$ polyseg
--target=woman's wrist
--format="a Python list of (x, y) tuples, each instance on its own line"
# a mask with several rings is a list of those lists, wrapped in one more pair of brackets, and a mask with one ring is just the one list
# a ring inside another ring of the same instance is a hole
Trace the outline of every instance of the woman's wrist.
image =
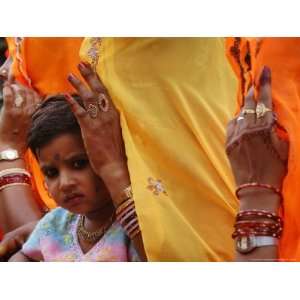
[(115, 162), (117, 163), (113, 163), (103, 166), (100, 171), (99, 174), (109, 191), (113, 201), (114, 205), (117, 207), (123, 201), (120, 201), (119, 196), (130, 184), (130, 178), (128, 168), (126, 163), (122, 162)]
[(265, 210), (277, 213), (278, 210), (280, 206), (281, 200), (280, 196), (272, 191), (264, 188), (260, 188), (254, 187), (252, 188), (248, 188), (240, 192), (240, 199), (239, 197), (240, 203), (240, 210), (250, 210), (254, 209), (261, 210)]

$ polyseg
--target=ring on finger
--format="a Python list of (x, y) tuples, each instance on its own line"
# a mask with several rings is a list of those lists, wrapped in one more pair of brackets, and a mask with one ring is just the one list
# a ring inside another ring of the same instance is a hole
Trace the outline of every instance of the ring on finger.
[(7, 69), (3, 69), (1, 72), (2, 77), (3, 76), (7, 76), (8, 72), (8, 70)]
[(87, 113), (88, 111), (89, 116), (93, 119), (97, 118), (98, 114), (98, 107), (94, 104), (90, 103), (89, 105), (88, 103)]
[(265, 106), (265, 104), (260, 102), (260, 103), (257, 104), (256, 109), (257, 118), (261, 118), (265, 116), (264, 115), (268, 112), (272, 112), (273, 111), (269, 108)]
[(98, 105), (101, 111), (106, 112), (109, 110), (109, 101), (107, 97), (104, 93), (100, 93), (97, 100)]
[(239, 117), (238, 115), (237, 122), (241, 121), (245, 119), (244, 116), (240, 115)]
[(20, 108), (24, 101), (24, 99), (20, 94), (16, 94), (15, 103), (15, 107)]
[(43, 103), (37, 103), (36, 105), (35, 103), (35, 108), (38, 109), (39, 109), (42, 104)]
[(246, 116), (248, 114), (256, 114), (256, 110), (247, 108), (243, 108), (241, 111), (241, 115)]

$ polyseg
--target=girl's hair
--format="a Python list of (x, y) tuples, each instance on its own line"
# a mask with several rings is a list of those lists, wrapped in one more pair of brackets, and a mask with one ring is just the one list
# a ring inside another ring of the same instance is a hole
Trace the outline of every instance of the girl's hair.
[[(80, 127), (75, 117), (70, 108), (69, 104), (63, 95), (55, 95), (46, 98), (41, 105), (34, 114), (32, 118), (32, 124), (28, 134), (27, 142), (28, 146), (36, 156), (38, 150), (47, 144), (55, 138), (62, 134), (69, 133), (81, 134)], [(73, 98), (83, 107), (82, 101), (77, 95), (73, 95)]]

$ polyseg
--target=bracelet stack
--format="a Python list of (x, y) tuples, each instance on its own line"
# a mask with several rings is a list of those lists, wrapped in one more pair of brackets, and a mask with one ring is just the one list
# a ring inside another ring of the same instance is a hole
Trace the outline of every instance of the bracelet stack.
[(18, 168), (9, 168), (11, 169), (7, 169), (0, 171), (0, 191), (8, 187), (22, 185), (26, 185), (30, 186), (31, 184), (31, 174), (24, 169)]
[[(278, 240), (281, 236), (283, 228), (283, 221), (281, 217), (274, 213), (266, 210), (261, 210), (253, 209), (249, 210), (241, 211), (237, 214), (233, 232), (232, 237), (236, 242), (236, 249), (241, 253), (248, 253), (252, 251), (256, 248), (266, 246), (277, 245)], [(243, 189), (255, 187), (266, 189), (278, 195), (282, 199), (281, 191), (277, 188), (267, 184), (253, 183), (247, 183), (239, 186), (236, 191), (236, 195), (239, 199), (239, 192)]]
[(283, 228), (283, 223), (282, 218), (275, 214), (264, 210), (251, 210), (247, 211), (242, 211), (236, 216), (235, 230), (232, 236), (234, 238), (242, 236), (247, 236), (251, 235), (258, 236), (268, 236), (276, 238), (280, 238)]
[(127, 187), (124, 191), (125, 198), (124, 198), (122, 203), (117, 207), (116, 212), (116, 218), (123, 228), (128, 236), (132, 239), (138, 234), (140, 233), (140, 229), (138, 221), (138, 218), (136, 213), (134, 201), (132, 197), (132, 193), (131, 186)]

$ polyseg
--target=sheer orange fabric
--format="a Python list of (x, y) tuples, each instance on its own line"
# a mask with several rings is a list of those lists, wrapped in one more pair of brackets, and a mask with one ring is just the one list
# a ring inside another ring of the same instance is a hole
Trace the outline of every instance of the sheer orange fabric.
[(76, 66), (79, 62), (79, 51), (82, 40), (82, 38), (51, 38), (7, 38), (9, 48), (9, 52), (13, 57), (13, 64), (12, 66), (13, 74), (18, 81), (26, 85), (30, 85), (41, 94), (48, 94), (68, 92), (73, 92), (74, 90), (67, 80), (67, 76), (71, 72), (78, 76), (80, 76)]
[[(67, 80), (67, 76), (71, 72), (80, 77), (77, 67), (79, 60), (79, 51), (83, 38), (13, 38), (7, 38), (9, 50), (9, 55), (13, 56), (12, 73), (16, 80), (25, 85), (33, 88), (42, 95), (69, 92), (73, 92), (74, 90)], [(26, 162), (30, 171), (33, 175), (33, 185), (37, 200), (42, 199), (42, 201), (48, 208), (52, 208), (56, 206), (54, 200), (49, 197), (47, 192), (44, 188), (43, 177), (39, 168), (38, 164), (30, 151), (26, 152)]]
[(294, 261), (300, 261), (300, 220), (299, 216), (300, 208), (300, 190), (298, 186), (298, 179), (300, 179), (300, 156), (296, 154), (300, 147), (300, 124), (299, 120), (300, 114), (300, 38), (228, 38), (226, 42), (227, 55), (238, 78), (240, 83), (238, 94), (238, 108), (243, 104), (243, 96), (246, 93), (248, 84), (252, 82), (257, 82), (259, 74), (265, 65), (271, 68), (272, 74), (272, 93), (275, 113), (277, 113), (279, 122), (287, 131), (290, 143), (288, 172), (283, 187), (283, 198), (282, 213), (284, 217), (284, 229), (279, 248), (279, 258), (283, 260)]

